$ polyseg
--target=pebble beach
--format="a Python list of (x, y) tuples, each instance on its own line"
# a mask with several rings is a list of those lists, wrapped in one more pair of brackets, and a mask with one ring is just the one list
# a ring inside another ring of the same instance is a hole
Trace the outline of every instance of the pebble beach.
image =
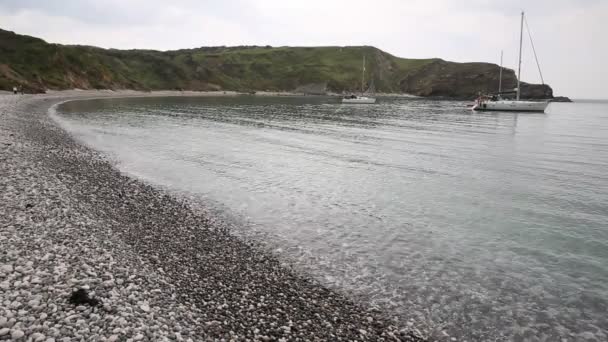
[[(297, 272), (254, 243), (235, 236), (218, 221), (197, 212), (187, 201), (120, 173), (103, 155), (76, 141), (49, 117), (49, 108), (63, 101), (102, 97), (194, 95), (198, 93), (166, 92), (152, 93), (97, 91), (67, 91), (38, 95), (0, 94), (0, 341), (339, 341), (423, 341), (414, 329), (374, 308), (368, 307)], [(76, 290), (84, 290), (96, 303), (73, 304), (69, 298)]]

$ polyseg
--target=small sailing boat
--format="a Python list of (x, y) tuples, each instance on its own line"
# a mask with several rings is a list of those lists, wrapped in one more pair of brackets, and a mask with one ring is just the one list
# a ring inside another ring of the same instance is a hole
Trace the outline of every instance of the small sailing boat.
[[(342, 103), (351, 104), (374, 104), (376, 101), (376, 99), (372, 97), (365, 96), (352, 94), (353, 95), (346, 96), (342, 98)], [(362, 93), (366, 93), (364, 92), (365, 78), (365, 56), (363, 56), (362, 72), (361, 91)]]
[[(502, 90), (502, 53), (501, 55), (501, 59), (499, 87), (499, 94), (489, 96), (487, 95), (478, 97), (472, 109), (478, 111), (508, 111), (531, 112), (544, 112), (549, 104), (549, 101), (525, 101), (520, 99), (521, 95), (521, 88), (520, 84), (521, 74), (522, 50), (523, 39), (524, 11), (521, 15), (520, 42), (519, 53), (519, 59), (516, 94), (516, 100), (506, 100), (501, 98)], [(536, 52), (534, 52), (535, 56), (536, 58)]]

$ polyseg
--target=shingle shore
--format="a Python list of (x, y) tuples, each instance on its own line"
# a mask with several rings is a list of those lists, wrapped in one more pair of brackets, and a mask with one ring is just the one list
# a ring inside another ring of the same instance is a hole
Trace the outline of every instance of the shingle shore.
[[(47, 113), (49, 107), (65, 99), (108, 96), (97, 92), (67, 92), (33, 96), (0, 95), (0, 340), (31, 341), (114, 341), (299, 340), (419, 341), (381, 313), (357, 304), (338, 292), (330, 290), (282, 265), (276, 258), (252, 244), (232, 235), (218, 223), (192, 210), (187, 202), (120, 173), (99, 153), (78, 143), (52, 121)], [(99, 306), (76, 306), (68, 302), (71, 292), (83, 288), (101, 302)]]

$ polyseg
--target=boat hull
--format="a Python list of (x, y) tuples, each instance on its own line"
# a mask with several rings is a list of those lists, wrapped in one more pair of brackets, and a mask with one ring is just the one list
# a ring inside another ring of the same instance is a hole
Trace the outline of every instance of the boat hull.
[(544, 112), (550, 102), (519, 101), (485, 101), (483, 102), (475, 104), (472, 109), (476, 111), (500, 111), (523, 112)]
[(358, 98), (344, 98), (342, 99), (342, 103), (347, 104), (372, 104), (376, 103), (376, 98), (360, 97)]

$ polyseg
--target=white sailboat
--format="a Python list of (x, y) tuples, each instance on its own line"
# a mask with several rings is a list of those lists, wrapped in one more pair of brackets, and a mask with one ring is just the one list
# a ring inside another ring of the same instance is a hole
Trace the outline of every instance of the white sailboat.
[[(352, 94), (353, 95), (346, 96), (342, 98), (342, 103), (349, 104), (374, 104), (376, 101), (376, 99), (372, 97), (365, 96)], [(363, 94), (364, 92), (365, 76), (365, 56), (363, 56), (362, 72), (361, 91)]]
[(520, 40), (519, 53), (519, 59), (516, 94), (516, 100), (503, 100), (500, 94), (502, 90), (502, 53), (501, 56), (500, 77), (499, 86), (499, 94), (492, 96), (482, 96), (478, 97), (472, 109), (478, 111), (508, 111), (531, 112), (544, 112), (549, 104), (549, 101), (525, 101), (520, 99), (521, 93), (520, 81), (521, 77), (522, 48), (523, 40), (524, 11), (521, 14)]

